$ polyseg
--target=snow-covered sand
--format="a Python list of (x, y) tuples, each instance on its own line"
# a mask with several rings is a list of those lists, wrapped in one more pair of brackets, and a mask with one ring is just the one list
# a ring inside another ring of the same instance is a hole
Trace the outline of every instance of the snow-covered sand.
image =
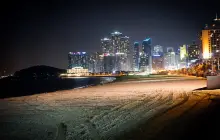
[(113, 139), (117, 134), (121, 134), (136, 126), (138, 124), (149, 119), (158, 113), (166, 110), (182, 102), (192, 90), (204, 87), (206, 86), (206, 80), (193, 80), (188, 80), (144, 82), (133, 81), (130, 83), (128, 82), (114, 83), (81, 89), (67, 90), (44, 94), (40, 94), (29, 96), (4, 99), (0, 99), (0, 127), (1, 131), (0, 138), (15, 139), (42, 139), (40, 140), (49, 139), (54, 139), (56, 131), (56, 126), (62, 122), (67, 125), (67, 140), (78, 139)]

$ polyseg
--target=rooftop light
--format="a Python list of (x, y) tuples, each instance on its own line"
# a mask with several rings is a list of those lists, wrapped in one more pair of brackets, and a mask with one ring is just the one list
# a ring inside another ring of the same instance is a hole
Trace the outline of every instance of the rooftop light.
[(121, 34), (123, 34), (117, 31), (116, 31), (113, 33), (111, 34), (118, 34), (116, 35)]
[(147, 39), (143, 40), (144, 41), (148, 41), (152, 38), (145, 38)]

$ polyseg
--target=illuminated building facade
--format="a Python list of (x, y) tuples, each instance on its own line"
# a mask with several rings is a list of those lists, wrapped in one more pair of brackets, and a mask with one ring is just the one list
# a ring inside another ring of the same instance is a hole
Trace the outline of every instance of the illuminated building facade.
[(68, 76), (89, 76), (89, 72), (88, 69), (84, 69), (83, 67), (73, 67), (75, 68), (67, 69)]
[(152, 67), (153, 71), (159, 71), (164, 69), (164, 60), (163, 51), (163, 47), (159, 45), (157, 45), (153, 47), (152, 58)]
[(180, 60), (184, 61), (185, 59), (186, 61), (187, 53), (187, 46), (185, 45), (181, 46), (180, 47)]
[(82, 67), (86, 69), (88, 69), (89, 64), (88, 61), (89, 63), (89, 58), (86, 52), (69, 52), (68, 57), (68, 68), (71, 69), (75, 67)]
[(123, 48), (124, 48), (121, 44), (121, 38), (123, 37), (122, 33), (116, 31), (116, 32), (111, 33), (111, 38), (112, 44), (111, 45), (113, 49), (114, 54), (123, 52), (124, 51)]
[(163, 56), (163, 47), (159, 45), (157, 45), (153, 47), (153, 54), (151, 55), (156, 56)]
[(139, 42), (134, 42), (134, 46), (133, 51), (134, 52), (133, 57), (133, 70), (135, 71), (139, 71), (140, 56), (140, 47)]
[(114, 32), (112, 33), (111, 34), (109, 38), (107, 38), (101, 39), (101, 44), (102, 52), (104, 57), (103, 59), (104, 65), (103, 63), (104, 69), (104, 71), (108, 72), (119, 71), (127, 71), (131, 70), (132, 64), (132, 55), (130, 47), (129, 37), (125, 36), (123, 36), (123, 34), (119, 32)]
[(164, 68), (167, 70), (173, 70), (177, 69), (176, 57), (176, 53), (174, 52), (167, 52), (164, 56)]
[(184, 46), (180, 46), (180, 68), (186, 68), (188, 65), (188, 57), (187, 50), (188, 46), (186, 45), (182, 45)]
[(211, 25), (206, 25), (206, 27), (202, 30), (201, 35), (201, 43), (202, 51), (202, 55), (204, 59), (208, 59), (213, 57), (216, 58), (220, 58), (220, 20), (216, 15), (216, 17)]
[(104, 72), (111, 72), (116, 71), (115, 67), (116, 57), (114, 55), (110, 55), (106, 56), (106, 54), (103, 59), (104, 63), (103, 65), (104, 67)]
[(103, 38), (105, 39), (101, 39), (101, 46), (103, 58), (102, 57), (103, 63), (103, 72), (112, 72), (114, 69), (114, 61), (115, 63), (114, 54), (114, 50), (115, 52), (113, 45), (112, 47), (112, 42), (111, 38)]
[(149, 59), (145, 53), (141, 52), (140, 53), (140, 60), (139, 67), (139, 71), (143, 71), (142, 72), (147, 70), (147, 66), (149, 66), (146, 64), (150, 63), (148, 61)]
[(120, 45), (119, 50), (118, 48), (116, 54), (115, 52), (116, 56), (116, 71), (130, 71), (132, 67), (132, 55), (130, 46), (129, 37), (125, 36), (122, 36), (120, 39)]
[(152, 70), (152, 59), (151, 50), (152, 52), (151, 47), (151, 38), (146, 38), (148, 39), (143, 40), (141, 49), (140, 58), (140, 71), (148, 71), (150, 74)]
[(152, 56), (152, 67), (153, 71), (157, 71), (164, 70), (164, 57), (162, 56)]
[(104, 71), (103, 64), (103, 55), (100, 53), (98, 52), (94, 52), (96, 53), (91, 53), (89, 56), (89, 72), (94, 73), (99, 73), (103, 71)]
[(188, 55), (189, 63), (195, 62), (194, 61), (199, 59), (200, 57), (200, 49), (198, 45), (194, 42), (192, 44), (188, 46)]
[(112, 45), (111, 39), (107, 38), (103, 38), (105, 39), (101, 39), (101, 48), (103, 53), (113, 54), (114, 52)]

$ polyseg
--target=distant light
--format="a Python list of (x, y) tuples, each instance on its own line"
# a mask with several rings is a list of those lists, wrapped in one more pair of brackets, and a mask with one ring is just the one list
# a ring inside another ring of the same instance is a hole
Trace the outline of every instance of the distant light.
[(105, 38), (102, 40), (106, 41), (107, 40), (111, 40), (109, 38)]
[(73, 54), (73, 52), (69, 52), (69, 54)]
[(158, 55), (152, 55), (155, 56), (162, 56), (160, 55), (156, 54)]
[(113, 74), (117, 73), (115, 72), (117, 71), (113, 71)]
[(116, 35), (123, 34), (117, 31), (116, 31), (113, 33), (111, 34), (118, 34)]
[(86, 54), (86, 52), (82, 52), (82, 54)]
[(104, 56), (109, 56), (111, 54), (107, 53), (104, 53)]
[(116, 53), (116, 55), (123, 54), (125, 53)]

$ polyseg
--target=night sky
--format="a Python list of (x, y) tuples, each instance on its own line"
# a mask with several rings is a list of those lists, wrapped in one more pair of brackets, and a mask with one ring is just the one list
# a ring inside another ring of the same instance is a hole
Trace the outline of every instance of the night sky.
[(204, 2), (198, 1), (180, 1), (176, 2), (168, 0), (162, 2), (158, 0), (146, 0), (142, 2), (134, 1), (136, 2), (123, 1), (105, 0), (99, 1), (91, 0), (93, 2), (81, 0), (58, 1), (54, 0), (34, 1), (28, 1), (16, 2), (10, 1), (6, 4), (1, 3), (1, 25), (0, 29), (1, 39), (0, 43), (1, 47), (0, 52), (1, 57), (0, 62), (0, 75), (5, 67), (9, 73), (25, 68), (36, 65), (46, 65), (67, 69), (67, 55), (69, 51), (85, 51), (89, 52), (96, 51), (100, 51), (100, 39), (107, 36), (114, 31), (118, 31), (130, 37), (131, 44), (135, 41), (140, 41), (151, 36), (153, 45), (161, 45), (165, 47), (172, 47), (176, 48), (180, 45), (184, 44), (188, 44), (197, 39), (199, 33), (206, 23), (211, 22), (215, 17), (216, 13), (220, 13), (217, 1), (208, 1)]

